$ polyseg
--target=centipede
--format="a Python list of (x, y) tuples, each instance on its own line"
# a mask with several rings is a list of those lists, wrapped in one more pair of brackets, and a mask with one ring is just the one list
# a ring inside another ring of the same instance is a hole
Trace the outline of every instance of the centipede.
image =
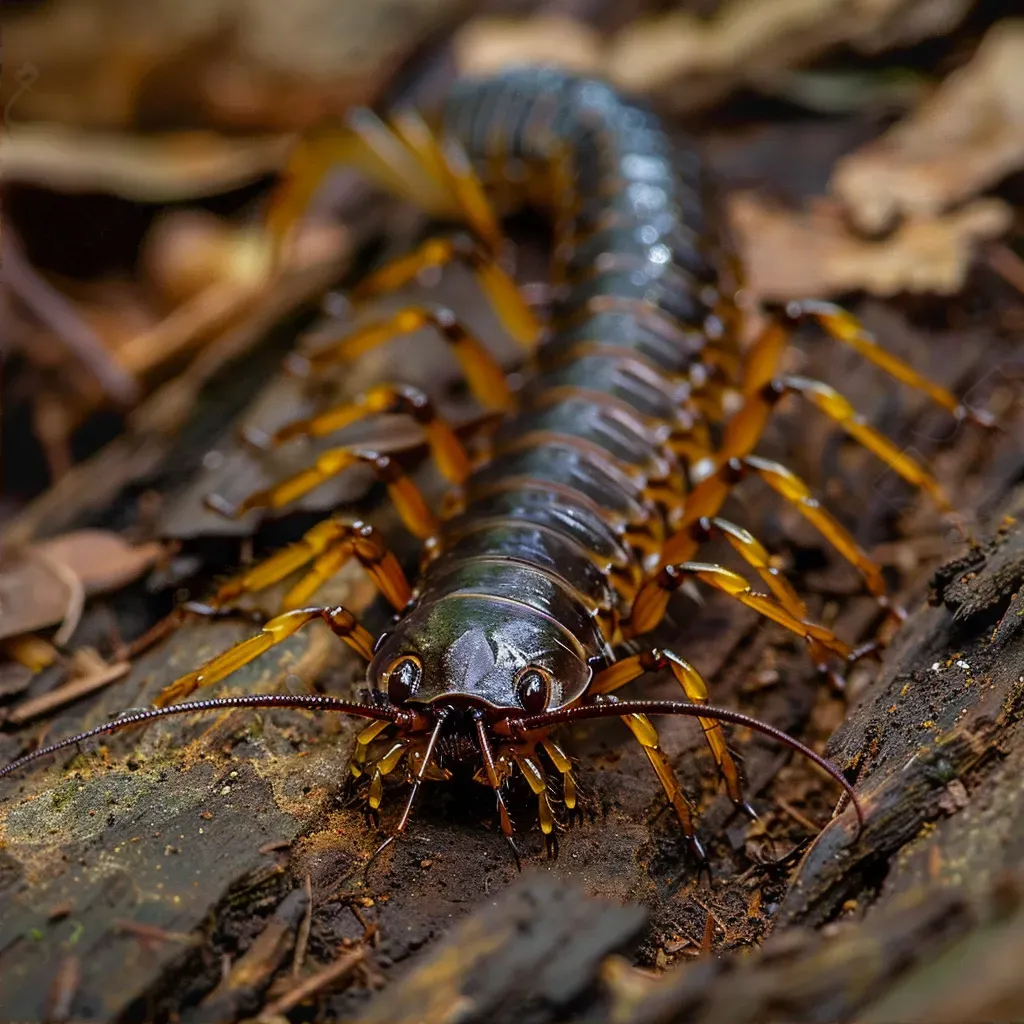
[[(225, 614), (239, 598), (300, 576), (257, 633), (165, 687), (156, 703), (26, 754), (0, 770), (0, 777), (84, 740), (166, 716), (238, 708), (301, 708), (365, 719), (349, 763), (374, 815), (382, 807), (388, 776), (408, 786), (404, 807), (374, 857), (405, 832), (423, 783), (451, 779), (451, 757), (472, 757), (473, 779), (493, 791), (497, 824), (520, 864), (508, 787), (526, 782), (550, 853), (559, 827), (551, 796), (569, 813), (578, 805), (575, 762), (555, 738), (558, 729), (586, 719), (615, 718), (640, 743), (696, 859), (707, 864), (694, 813), (652, 720), (660, 716), (696, 717), (730, 801), (753, 815), (722, 725), (739, 725), (792, 748), (841, 785), (857, 818), (862, 816), (853, 786), (836, 767), (799, 740), (739, 710), (712, 705), (706, 681), (679, 650), (644, 642), (661, 625), (675, 591), (702, 583), (798, 636), (817, 668), (834, 677), (873, 645), (855, 649), (809, 615), (805, 602), (748, 527), (722, 518), (721, 507), (744, 478), (757, 477), (801, 514), (859, 573), (886, 620), (903, 617), (888, 595), (881, 568), (795, 472), (755, 452), (777, 407), (787, 395), (802, 399), (949, 514), (952, 507), (931, 471), (869, 424), (829, 383), (783, 373), (783, 358), (802, 324), (810, 324), (961, 420), (992, 423), (882, 347), (850, 312), (813, 298), (768, 310), (757, 338), (742, 344), (737, 259), (710, 206), (707, 177), (695, 148), (669, 135), (654, 113), (598, 80), (532, 68), (455, 84), (435, 119), (408, 109), (354, 112), (344, 124), (309, 132), (299, 141), (264, 218), (276, 254), (287, 245), (322, 179), (337, 164), (353, 165), (445, 227), (415, 249), (369, 272), (351, 293), (354, 302), (369, 302), (408, 284), (429, 267), (466, 266), (522, 353), (523, 386), (513, 390), (500, 363), (451, 309), (421, 303), (349, 330), (311, 354), (292, 354), (287, 369), (314, 378), (402, 335), (430, 327), (451, 350), (484, 417), (471, 445), (423, 391), (400, 382), (378, 384), (353, 400), (247, 440), (262, 449), (329, 436), (359, 421), (398, 413), (414, 420), (449, 493), (436, 512), (397, 458), (365, 446), (328, 447), (300, 471), (232, 505), (214, 495), (209, 505), (228, 517), (285, 508), (352, 466), (370, 467), (422, 552), (412, 575), (375, 526), (338, 510), (291, 545), (224, 581), (206, 603), (188, 606), (188, 614)], [(325, 624), (367, 663), (365, 700), (308, 694), (254, 694), (188, 700), (315, 621)], [(503, 217), (522, 206), (543, 211), (552, 232), (550, 301), (542, 317), (525, 299), (503, 261)], [(355, 560), (395, 612), (389, 627), (376, 638), (347, 608), (310, 604), (319, 586)], [(681, 687), (677, 701), (619, 697), (622, 687), (666, 671)], [(745, 575), (698, 557), (711, 540), (728, 544), (765, 589), (758, 591)]]

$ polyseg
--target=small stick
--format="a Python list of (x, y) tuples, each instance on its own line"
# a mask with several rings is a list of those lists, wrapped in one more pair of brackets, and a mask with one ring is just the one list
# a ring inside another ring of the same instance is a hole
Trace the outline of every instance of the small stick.
[(292, 969), (292, 976), (297, 979), (305, 959), (310, 935), (313, 904), (310, 873), (308, 871), (305, 876), (305, 889), (307, 900), (306, 910), (298, 931)]
[(795, 821), (813, 834), (816, 834), (821, 831), (821, 826), (817, 825), (796, 808), (780, 797), (776, 797), (775, 801), (778, 806)]
[(51, 1024), (60, 1024), (71, 1019), (72, 1004), (81, 982), (81, 965), (77, 956), (70, 955), (64, 957), (59, 963), (48, 994), (45, 1020)]
[(101, 671), (72, 681), (47, 693), (21, 701), (9, 713), (7, 721), (14, 725), (18, 725), (62, 707), (98, 690), (127, 675), (131, 668), (131, 662), (124, 661), (113, 664)]
[(258, 1017), (269, 1018), (286, 1014), (304, 1000), (334, 982), (348, 976), (365, 958), (365, 949), (360, 948), (334, 962), (334, 963), (316, 973), (264, 1008)]

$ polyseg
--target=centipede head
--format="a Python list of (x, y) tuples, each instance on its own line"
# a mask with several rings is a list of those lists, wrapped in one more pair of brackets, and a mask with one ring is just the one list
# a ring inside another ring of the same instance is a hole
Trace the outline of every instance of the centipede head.
[(368, 682), (374, 691), (393, 705), (423, 710), (481, 708), (496, 719), (553, 711), (574, 704), (587, 690), (592, 674), (585, 649), (571, 633), (551, 617), (508, 599), (478, 594), (456, 594), (426, 604), (408, 614), (393, 632), (380, 639), (368, 669)]

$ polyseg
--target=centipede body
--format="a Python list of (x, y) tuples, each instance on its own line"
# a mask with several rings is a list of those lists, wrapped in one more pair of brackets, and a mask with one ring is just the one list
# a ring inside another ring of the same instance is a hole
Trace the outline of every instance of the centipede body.
[[(410, 111), (398, 112), (389, 126), (367, 114), (352, 126), (341, 151), (367, 145), (384, 183), (463, 223), (469, 239), (443, 237), (374, 274), (355, 292), (365, 298), (405, 282), (426, 265), (466, 262), (527, 354), (527, 385), (513, 395), (496, 363), (453, 311), (417, 305), (346, 336), (300, 363), (304, 373), (357, 356), (399, 334), (431, 327), (452, 347), (480, 404), (504, 414), (472, 457), (426, 395), (399, 382), (380, 385), (351, 403), (285, 427), (263, 441), (271, 446), (327, 434), (365, 417), (397, 411), (421, 424), (434, 461), (453, 487), (442, 515), (431, 509), (394, 459), (368, 449), (330, 448), (305, 470), (221, 512), (284, 506), (352, 465), (368, 465), (385, 485), (405, 525), (425, 542), (422, 568), (412, 583), (373, 525), (337, 516), (313, 528), (302, 541), (220, 587), (207, 608), (222, 612), (242, 592), (263, 589), (305, 568), (285, 599), (285, 609), (257, 634), (167, 687), (158, 710), (129, 720), (229, 706), (321, 707), (371, 719), (358, 738), (351, 774), (367, 778), (370, 808), (381, 807), (387, 775), (405, 774), (411, 794), (390, 840), (404, 831), (421, 782), (449, 777), (448, 762), (478, 755), (477, 780), (493, 789), (500, 828), (511, 843), (515, 828), (503, 794), (514, 775), (532, 789), (543, 834), (556, 834), (547, 770), (556, 770), (565, 808), (576, 806), (575, 768), (551, 728), (585, 718), (618, 717), (643, 748), (694, 851), (703, 859), (692, 811), (649, 715), (697, 716), (731, 800), (749, 810), (720, 722), (739, 722), (778, 738), (828, 767), (806, 748), (742, 714), (711, 706), (705, 681), (681, 653), (639, 642), (663, 619), (671, 594), (690, 580), (708, 584), (800, 636), (820, 668), (856, 654), (830, 630), (809, 620), (806, 606), (750, 531), (719, 516), (721, 505), (744, 476), (755, 475), (802, 513), (862, 574), (866, 588), (892, 616), (880, 569), (796, 475), (754, 452), (775, 405), (788, 394), (800, 396), (944, 506), (944, 494), (929, 472), (863, 421), (840, 394), (822, 382), (780, 374), (780, 361), (795, 321), (807, 319), (961, 418), (971, 415), (954, 397), (881, 349), (850, 315), (826, 303), (792, 303), (746, 351), (739, 344), (732, 255), (707, 208), (703, 171), (693, 149), (673, 143), (654, 115), (601, 83), (552, 71), (529, 70), (455, 86), (433, 133)], [(180, 706), (171, 702), (218, 681), (314, 620), (324, 622), (368, 662), (368, 702), (295, 697), (227, 698)], [(551, 219), (553, 299), (543, 336), (497, 260), (500, 237), (494, 211), (526, 203), (543, 207)], [(393, 627), (376, 639), (346, 610), (308, 605), (318, 586), (355, 557), (397, 612)], [(313, 141), (300, 151), (267, 223), (279, 234), (294, 224), (321, 172)], [(680, 683), (686, 702), (619, 701), (613, 693), (645, 673), (665, 669)], [(762, 594), (737, 572), (694, 559), (710, 538), (724, 539), (768, 588)], [(4, 772), (81, 737), (30, 754)], [(727, 411), (728, 395), (740, 398), (739, 412)]]

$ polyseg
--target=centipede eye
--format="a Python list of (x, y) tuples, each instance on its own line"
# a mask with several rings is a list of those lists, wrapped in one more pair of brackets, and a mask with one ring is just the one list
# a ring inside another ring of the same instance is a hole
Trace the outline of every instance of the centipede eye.
[(402, 655), (393, 662), (385, 673), (384, 679), (387, 685), (388, 698), (393, 704), (402, 705), (413, 697), (419, 688), (422, 678), (423, 671), (420, 659), (414, 655)]
[(516, 683), (516, 694), (523, 709), (529, 714), (539, 714), (544, 712), (547, 708), (550, 697), (551, 688), (550, 679), (546, 673), (534, 667), (529, 667), (521, 673)]

